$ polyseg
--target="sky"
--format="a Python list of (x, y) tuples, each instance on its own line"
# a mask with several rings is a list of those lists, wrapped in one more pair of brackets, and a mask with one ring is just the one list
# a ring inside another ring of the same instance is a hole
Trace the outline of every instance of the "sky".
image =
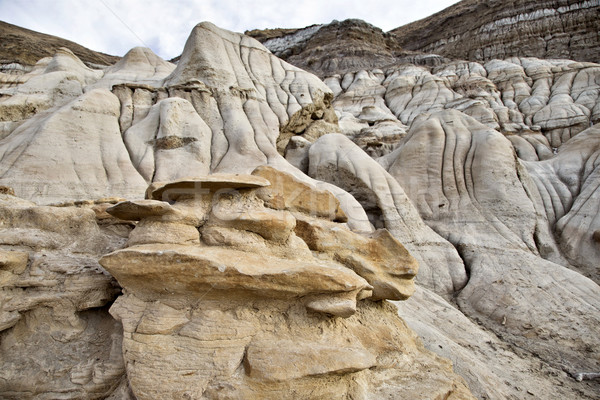
[(253, 29), (276, 28), (298, 28), (350, 18), (362, 19), (386, 31), (433, 14), (459, 1), (456, 0), (290, 0), (185, 0), (0, 0), (0, 20), (36, 31), (67, 39), (94, 50), (121, 57), (134, 46), (147, 46), (164, 59), (170, 59), (180, 54), (190, 32), (198, 22), (209, 21), (222, 28), (238, 32)]

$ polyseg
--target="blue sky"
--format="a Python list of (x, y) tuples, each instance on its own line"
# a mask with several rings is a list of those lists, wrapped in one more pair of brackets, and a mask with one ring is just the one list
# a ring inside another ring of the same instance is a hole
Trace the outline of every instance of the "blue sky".
[(0, 0), (0, 19), (19, 26), (71, 40), (94, 50), (121, 56), (134, 46), (147, 46), (166, 60), (179, 55), (192, 28), (199, 22), (209, 21), (223, 28), (239, 32), (256, 28), (296, 28), (350, 18), (362, 19), (386, 31), (433, 14), (457, 2), (457, 0), (287, 0), (169, 0)]

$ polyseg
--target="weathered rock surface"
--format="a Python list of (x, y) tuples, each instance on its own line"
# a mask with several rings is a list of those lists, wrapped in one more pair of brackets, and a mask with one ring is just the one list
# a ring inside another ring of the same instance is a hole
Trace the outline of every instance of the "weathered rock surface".
[(299, 212), (316, 217), (327, 218), (333, 221), (342, 222), (347, 222), (347, 217), (344, 212), (340, 207), (340, 202), (332, 193), (326, 190), (320, 190), (308, 183), (303, 182), (290, 175), (268, 166), (260, 166), (253, 171), (253, 175), (267, 179), (271, 184), (260, 192), (260, 196), (267, 207), (295, 212)]
[(109, 315), (107, 306), (114, 300), (120, 291), (116, 282), (98, 263), (99, 256), (123, 245), (130, 230), (126, 225), (98, 224), (94, 213), (90, 207), (42, 207), (9, 195), (0, 195), (0, 397), (7, 399), (57, 398), (72, 399), (88, 398), (93, 399), (108, 398), (126, 379), (121, 347), (122, 343), (121, 325)]
[[(600, 109), (598, 105), (600, 68), (597, 64), (572, 62), (565, 60), (543, 60), (532, 58), (513, 58), (502, 61), (495, 60), (482, 64), (471, 62), (454, 62), (431, 68), (413, 65), (403, 65), (383, 70), (362, 71), (327, 77), (325, 81), (335, 94), (333, 105), (340, 116), (340, 124), (343, 133), (350, 137), (366, 151), (376, 145), (382, 149), (377, 152), (370, 152), (376, 156), (384, 155), (394, 150), (405, 135), (407, 128), (421, 114), (432, 113), (448, 109), (455, 109), (476, 119), (482, 123), (507, 135), (519, 135), (511, 138), (520, 157), (529, 160), (542, 160), (551, 157), (555, 149), (575, 135), (600, 121)], [(380, 139), (365, 143), (360, 140), (370, 127), (376, 128), (384, 124), (394, 124), (395, 130), (380, 129)]]
[[(456, 247), (468, 273), (466, 285), (454, 294), (461, 311), (493, 330), (507, 342), (532, 352), (555, 369), (566, 371), (574, 377), (581, 370), (597, 370), (600, 356), (594, 353), (600, 296), (598, 285), (571, 269), (580, 270), (597, 280), (597, 247), (592, 237), (597, 227), (596, 128), (591, 128), (561, 147), (558, 155), (547, 161), (520, 162), (515, 155), (511, 142), (498, 132), (454, 109), (417, 117), (406, 136), (395, 151), (378, 160), (401, 188), (387, 189), (398, 198), (406, 193), (426, 223)], [(373, 215), (382, 215), (385, 226), (393, 227), (396, 221), (385, 217), (394, 211), (393, 203), (380, 201), (372, 192), (386, 194), (385, 189), (373, 190), (383, 182), (388, 182), (385, 172), (369, 164), (358, 147), (340, 135), (327, 135), (312, 146), (309, 155), (311, 174), (345, 187), (356, 195)], [(435, 271), (436, 279), (423, 281), (435, 290), (452, 287), (451, 276)], [(570, 211), (567, 240), (551, 233), (561, 228), (555, 221)], [(565, 252), (556, 242), (570, 244)], [(578, 261), (570, 265), (563, 256)], [(573, 209), (574, 197), (580, 206)], [(578, 199), (580, 189), (584, 196)]]
[(585, 0), (541, 1), (506, 1), (494, 0), (483, 2), (475, 0), (464, 0), (429, 17), (395, 29), (391, 31), (397, 38), (398, 44), (407, 49), (439, 54), (446, 57), (478, 61), (504, 58), (516, 56), (526, 56), (544, 58), (565, 58), (580, 61), (600, 62), (598, 51), (600, 44), (598, 33), (600, 29), (600, 4), (596, 1)]
[(326, 135), (311, 147), (309, 174), (316, 179), (330, 182), (347, 190), (361, 202), (374, 226), (387, 229), (402, 242), (414, 257), (419, 261), (420, 267), (418, 282), (444, 295), (450, 296), (461, 289), (467, 283), (467, 276), (464, 265), (455, 248), (424, 224), (418, 212), (398, 182), (379, 164), (368, 156), (343, 135)]
[[(472, 316), (489, 319), (491, 328), (503, 334), (514, 335), (513, 341), (530, 348), (550, 363), (573, 372), (582, 369), (597, 369), (600, 356), (590, 353), (585, 360), (580, 357), (596, 339), (592, 333), (597, 325), (600, 294), (595, 283), (559, 265), (541, 259), (537, 243), (545, 243), (544, 257), (558, 261), (545, 216), (538, 216), (535, 205), (527, 193), (531, 188), (511, 150), (511, 143), (500, 134), (455, 111), (446, 111), (414, 124), (405, 143), (389, 157), (394, 160), (387, 169), (401, 183), (427, 223), (440, 234), (456, 246), (470, 272), (469, 282), (457, 297), (463, 311)], [(538, 315), (525, 301), (517, 300), (522, 297), (543, 306)], [(428, 185), (413, 186), (403, 177), (414, 176)], [(562, 343), (557, 347), (547, 342)], [(422, 163), (424, 159), (435, 164)]]
[[(41, 61), (29, 72), (0, 81), (0, 182), (29, 200), (11, 197), (0, 218), (0, 281), (3, 285), (1, 346), (17, 346), (18, 352), (0, 352), (7, 398), (51, 396), (70, 398), (130, 398), (130, 385), (138, 398), (185, 397), (228, 398), (471, 398), (446, 362), (425, 351), (383, 299), (402, 299), (417, 294), (397, 307), (433, 351), (451, 358), (478, 398), (596, 398), (598, 381), (573, 379), (600, 370), (597, 332), (600, 325), (598, 175), (599, 68), (597, 64), (521, 57), (477, 63), (423, 57), (419, 62), (378, 68), (351, 53), (341, 71), (333, 62), (325, 82), (276, 58), (255, 40), (204, 23), (196, 26), (176, 67), (144, 49), (133, 49), (118, 64), (102, 70), (89, 68), (67, 49)], [(355, 22), (297, 32), (302, 40), (280, 40), (278, 47), (303, 46), (323, 33), (343, 33), (342, 27), (359, 36), (390, 36)], [(117, 283), (96, 262), (107, 252), (103, 261), (124, 288), (120, 298)], [(63, 207), (36, 206), (29, 199), (46, 204), (60, 202)], [(82, 199), (123, 196), (91, 203)], [(0, 185), (1, 197), (12, 192)]]
[[(387, 231), (378, 231), (369, 238), (352, 232), (341, 224), (307, 215), (311, 210), (295, 210), (295, 217), (288, 211), (265, 208), (258, 196), (265, 197), (264, 188), (243, 186), (259, 176), (240, 176), (226, 195), (215, 191), (195, 201), (207, 204), (209, 220), (197, 222), (202, 240), (199, 244), (159, 244), (135, 245), (106, 255), (99, 261), (122, 285), (124, 293), (111, 307), (111, 314), (124, 324), (123, 352), (130, 386), (137, 399), (184, 397), (220, 398), (224, 393), (229, 397), (292, 398), (316, 398), (346, 396), (378, 398), (382, 396), (472, 398), (460, 378), (452, 375), (448, 366), (423, 349), (399, 319), (394, 318), (392, 306), (364, 299), (407, 298), (413, 292), (412, 281), (417, 271), (416, 261)], [(282, 204), (294, 204), (293, 178), (262, 167), (257, 174), (269, 177)], [(422, 364), (430, 370), (416, 388), (402, 383), (419, 373)], [(142, 223), (157, 218), (138, 202), (136, 207)], [(120, 209), (131, 210), (134, 204), (122, 203), (109, 211), (121, 215)], [(176, 210), (188, 200), (182, 195), (170, 206)], [(278, 224), (278, 216), (292, 220), (294, 225)], [(304, 185), (303, 194), (307, 199), (310, 188)], [(123, 217), (131, 218), (129, 210)]]
[(524, 163), (535, 185), (536, 191), (539, 195), (538, 208), (543, 210), (555, 232), (562, 253), (576, 269), (597, 283), (600, 282), (598, 264), (600, 257), (600, 248), (598, 240), (600, 225), (599, 211), (600, 207), (600, 128), (596, 125), (581, 133), (561, 147), (558, 154), (553, 158), (539, 163), (529, 162)]
[(407, 301), (397, 303), (399, 314), (406, 322), (423, 340), (427, 348), (452, 361), (454, 369), (469, 382), (469, 388), (477, 399), (503, 399), (518, 400), (528, 397), (544, 399), (559, 398), (596, 398), (597, 388), (593, 385), (578, 383), (563, 370), (541, 363), (538, 358), (528, 356), (527, 352), (510, 346), (502, 339), (465, 316), (461, 311), (434, 293), (418, 286), (415, 294)]
[[(294, 135), (307, 135), (313, 140), (330, 129), (326, 127), (337, 121), (330, 103), (331, 92), (319, 79), (276, 58), (253, 39), (222, 30), (209, 23), (202, 23), (193, 30), (180, 61), (174, 70), (147, 50), (134, 49), (118, 64), (104, 72), (100, 71), (90, 83), (95, 89), (78, 98), (82, 91), (71, 93), (71, 102), (50, 113), (39, 113), (28, 119), (28, 99), (18, 99), (18, 93), (0, 101), (0, 107), (15, 107), (20, 113), (3, 112), (7, 137), (0, 144), (0, 182), (13, 185), (18, 195), (43, 202), (117, 195), (135, 198), (143, 193), (142, 187), (152, 182), (211, 173), (249, 173), (259, 165), (269, 164), (292, 173), (299, 179), (312, 183), (310, 179), (291, 166), (278, 151), (277, 140), (281, 133), (289, 132)], [(362, 230), (370, 230), (360, 206), (351, 196), (339, 189), (320, 183), (339, 197), (352, 226)], [(52, 153), (41, 149), (60, 148), (61, 160), (52, 160)], [(85, 169), (100, 166), (107, 174), (91, 174)], [(95, 138), (78, 144), (83, 131)], [(50, 73), (46, 69), (36, 75), (45, 80)], [(41, 168), (42, 165), (57, 165), (53, 168)], [(58, 133), (51, 127), (62, 125)]]
[(398, 42), (395, 36), (361, 20), (355, 19), (349, 19), (344, 21), (333, 20), (330, 24), (316, 25), (301, 29), (257, 30), (245, 32), (250, 36), (254, 37), (260, 41), (274, 54), (292, 64), (323, 77), (336, 73), (354, 72), (364, 69), (381, 68), (402, 62), (411, 62), (427, 65), (435, 65), (441, 62), (442, 58), (436, 55), (428, 55), (417, 52), (405, 50)]

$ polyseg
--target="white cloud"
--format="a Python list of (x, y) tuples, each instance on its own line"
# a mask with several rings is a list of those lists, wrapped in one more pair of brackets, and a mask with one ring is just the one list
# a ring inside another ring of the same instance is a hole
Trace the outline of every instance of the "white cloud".
[(26, 0), (22, 1), (0, 0), (0, 15), (4, 21), (30, 29), (71, 40), (94, 50), (121, 56), (134, 46), (147, 46), (166, 60), (179, 55), (192, 28), (201, 21), (209, 21), (223, 28), (239, 32), (256, 28), (296, 28), (350, 18), (362, 19), (386, 31), (432, 14), (458, 1), (455, 0), (331, 0), (325, 2), (321, 0), (289, 1), (283, 0), (170, 0)]

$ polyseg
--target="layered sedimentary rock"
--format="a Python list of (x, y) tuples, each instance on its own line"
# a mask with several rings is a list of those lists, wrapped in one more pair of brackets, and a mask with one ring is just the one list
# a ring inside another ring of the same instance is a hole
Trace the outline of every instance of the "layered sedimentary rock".
[(598, 51), (600, 46), (599, 29), (600, 2), (593, 0), (534, 1), (490, 1), (464, 0), (432, 16), (392, 30), (400, 45), (407, 49), (439, 54), (446, 57), (477, 61), (483, 60), (500, 59), (516, 56), (526, 56), (544, 58), (564, 58), (580, 61), (600, 62)]
[[(543, 60), (532, 58), (511, 58), (503, 61), (495, 60), (482, 64), (471, 62), (452, 62), (432, 68), (412, 65), (401, 65), (384, 71), (377, 69), (327, 77), (325, 81), (335, 94), (334, 105), (338, 114), (343, 133), (350, 137), (366, 151), (378, 157), (392, 151), (406, 133), (407, 127), (420, 115), (448, 109), (455, 109), (476, 119), (480, 122), (507, 135), (521, 158), (527, 160), (541, 160), (551, 157), (555, 150), (575, 135), (600, 121), (600, 111), (598, 99), (600, 88), (598, 81), (600, 70), (598, 64), (580, 63), (564, 60)], [(379, 132), (379, 137), (368, 141), (362, 140), (373, 128)]]
[[(311, 75), (277, 59), (255, 40), (202, 23), (194, 29), (176, 68), (145, 49), (133, 49), (119, 63), (102, 71), (89, 69), (66, 49), (43, 61), (18, 83), (3, 87), (2, 182), (8, 185), (2, 221), (2, 325), (2, 398), (60, 397), (65, 398), (247, 398), (400, 397), (472, 399), (464, 381), (452, 372), (451, 364), (425, 349), (384, 299), (402, 300), (412, 296), (418, 263), (395, 237), (384, 229), (374, 230), (359, 202), (340, 188), (310, 179), (283, 158), (293, 137), (313, 142), (324, 134), (339, 130), (328, 87)], [(129, 198), (114, 205), (115, 200), (83, 201), (82, 199), (118, 195)], [(56, 205), (42, 207), (14, 195), (28, 198)], [(29, 89), (44, 82), (37, 92)]]
[[(597, 129), (590, 128), (564, 145), (557, 156), (547, 161), (523, 162), (516, 157), (510, 140), (455, 109), (416, 118), (406, 136), (393, 153), (370, 163), (357, 146), (341, 135), (323, 137), (311, 146), (309, 153), (309, 173), (313, 176), (335, 183), (354, 194), (365, 206), (371, 216), (378, 216), (386, 226), (404, 231), (401, 224), (411, 220), (410, 207), (400, 200), (407, 195), (425, 223), (455, 247), (464, 263), (456, 263), (455, 269), (442, 269), (425, 257), (423, 265), (437, 266), (418, 278), (421, 284), (440, 293), (453, 288), (460, 310), (495, 332), (507, 342), (532, 352), (547, 363), (550, 370), (563, 370), (574, 376), (585, 370), (597, 370), (600, 356), (594, 353), (600, 296), (598, 284), (575, 271), (581, 272), (597, 281), (597, 243), (593, 236), (597, 229)], [(446, 333), (436, 333), (437, 325), (429, 326), (418, 317), (413, 322), (426, 337), (442, 340), (453, 348), (459, 340), (451, 327)], [(408, 245), (424, 251), (429, 246), (422, 231), (413, 232), (413, 241), (398, 233)], [(472, 382), (480, 395), (495, 397), (494, 390), (480, 383), (485, 372), (480, 371)], [(422, 300), (447, 311), (453, 309), (427, 294)], [(515, 386), (499, 389), (505, 395), (516, 399)], [(550, 383), (542, 382), (531, 386), (535, 393)], [(469, 375), (474, 368), (457, 356), (456, 362), (464, 363)], [(425, 256), (418, 250), (413, 250), (416, 257)], [(429, 344), (435, 349), (437, 342), (433, 341)]]
[[(135, 48), (113, 66), (102, 70), (90, 69), (67, 49), (39, 62), (29, 73), (2, 82), (0, 104), (0, 183), (14, 187), (0, 190), (9, 201), (2, 218), (2, 346), (21, 343), (16, 352), (2, 352), (4, 397), (62, 396), (66, 398), (122, 398), (135, 397), (262, 398), (471, 398), (461, 379), (452, 373), (448, 363), (426, 351), (396, 314), (400, 314), (425, 340), (427, 348), (451, 359), (477, 398), (596, 398), (597, 382), (584, 380), (600, 368), (597, 332), (600, 322), (598, 277), (598, 129), (598, 64), (522, 57), (480, 63), (459, 61), (396, 65), (366, 70), (355, 56), (349, 66), (333, 66), (324, 81), (279, 59), (254, 40), (204, 23), (195, 28), (177, 65), (162, 60), (147, 49)], [(42, 349), (57, 364), (40, 363), (34, 354)], [(32, 389), (15, 378), (24, 375), (40, 389)], [(380, 34), (368, 26), (350, 32)], [(39, 339), (40, 328), (57, 334)], [(66, 228), (58, 229), (50, 222), (57, 217)], [(127, 198), (91, 201), (108, 195)], [(31, 200), (63, 206), (37, 206)], [(387, 300), (403, 300), (392, 309)], [(316, 36), (324, 27), (310, 27)], [(86, 350), (73, 354), (74, 345)]]
[(123, 245), (131, 228), (127, 224), (113, 223), (115, 219), (102, 218), (102, 210), (117, 200), (111, 199), (83, 204), (59, 207), (40, 206), (7, 194), (0, 194), (0, 395), (3, 399), (47, 398), (108, 398), (111, 394), (128, 392), (121, 347), (122, 343), (121, 325), (108, 314), (108, 307), (120, 292), (119, 284), (97, 263), (100, 256)]
[[(18, 195), (47, 203), (67, 198), (78, 199), (115, 195), (140, 196), (145, 186), (155, 180), (163, 180), (213, 172), (251, 172), (257, 165), (270, 164), (290, 171), (308, 182), (312, 181), (290, 165), (282, 156), (291, 136), (305, 136), (314, 139), (325, 133), (337, 130), (337, 118), (331, 106), (331, 91), (317, 78), (275, 57), (253, 39), (221, 30), (208, 22), (195, 27), (186, 45), (186, 49), (176, 68), (159, 59), (148, 50), (134, 49), (118, 64), (104, 71), (94, 71), (90, 77), (83, 68), (65, 71), (69, 65), (64, 56), (55, 56), (48, 66), (41, 65), (25, 78), (27, 83), (6, 89), (6, 96), (1, 105), (5, 140), (0, 146), (2, 177), (0, 181), (12, 185)], [(330, 187), (342, 200), (353, 227), (369, 231), (365, 216), (357, 202), (338, 188)], [(26, 89), (36, 77), (44, 81), (44, 90), (30, 94)], [(73, 73), (78, 74), (75, 87), (67, 93), (60, 85)], [(61, 149), (61, 161), (52, 161), (52, 147)], [(93, 89), (82, 96), (82, 80)], [(87, 140), (79, 143), (81, 132), (86, 132)], [(60, 72), (49, 67), (54, 64), (61, 65)], [(41, 103), (40, 107), (30, 107), (35, 102)], [(53, 169), (40, 166), (56, 164)], [(53, 109), (47, 113), (37, 112), (45, 109)], [(101, 170), (90, 171), (101, 165)], [(66, 120), (71, 121), (64, 130)], [(84, 152), (81, 146), (89, 146)]]
[(364, 69), (381, 68), (401, 62), (412, 62), (427, 65), (435, 65), (441, 62), (443, 58), (436, 55), (406, 50), (398, 43), (395, 36), (361, 20), (355, 19), (350, 19), (342, 21), (333, 20), (330, 24), (320, 25), (314, 25), (306, 28), (294, 30), (284, 30), (248, 31), (247, 34), (258, 39), (274, 54), (292, 64), (323, 77), (335, 73), (353, 72)]
[[(391, 229), (423, 264), (417, 282), (443, 296), (453, 292), (461, 311), (493, 330), (506, 342), (529, 350), (547, 362), (546, 368), (555, 376), (579, 376), (580, 371), (598, 369), (599, 355), (582, 356), (595, 346), (594, 331), (598, 323), (598, 245), (594, 236), (598, 219), (596, 166), (598, 109), (598, 64), (514, 58), (486, 63), (452, 62), (432, 68), (410, 65), (335, 75), (324, 79), (335, 95), (334, 103), (344, 135), (328, 135), (304, 146), (306, 173), (346, 189), (362, 203), (372, 222)], [(499, 390), (482, 383), (486, 372), (475, 372), (466, 355), (455, 357), (479, 396), (519, 398), (517, 385), (505, 385)], [(427, 338), (431, 349), (438, 348), (437, 339), (454, 348), (460, 340), (448, 321), (448, 332), (415, 318), (409, 323)], [(443, 244), (433, 253), (431, 235), (416, 229), (415, 214), (459, 252), (459, 258), (442, 250)], [(537, 383), (529, 385), (536, 394), (553, 384), (541, 375), (532, 374)], [(421, 299), (446, 313), (453, 309), (428, 295)], [(446, 257), (445, 269), (426, 256)], [(379, 138), (363, 140), (375, 129)], [(406, 195), (417, 210), (405, 204)], [(371, 160), (358, 146), (376, 159)], [(395, 126), (395, 132), (382, 127)]]
[[(309, 211), (318, 208), (325, 193), (315, 192), (311, 203), (312, 188), (277, 170), (261, 167), (254, 176), (214, 174), (194, 182), (181, 180), (151, 187), (147, 193), (149, 200), (119, 203), (106, 211), (121, 218), (141, 220), (130, 235), (129, 247), (104, 256), (99, 262), (120, 282), (124, 292), (111, 308), (110, 313), (124, 325), (123, 352), (130, 386), (137, 399), (171, 398), (175, 397), (220, 398), (224, 395), (240, 398), (316, 398), (344, 396), (378, 398), (383, 396), (471, 398), (465, 387), (432, 353), (425, 352), (400, 322), (389, 305), (371, 301), (384, 298), (405, 299), (413, 293), (417, 263), (400, 244), (383, 229), (370, 236), (360, 236), (328, 218), (319, 218)], [(165, 237), (165, 224), (190, 226), (196, 228), (196, 239)], [(331, 215), (334, 219), (337, 200), (330, 193)], [(143, 230), (144, 243), (132, 242), (138, 230)], [(402, 383), (412, 379), (419, 380), (419, 388)], [(163, 196), (170, 191), (171, 204), (157, 199)], [(420, 365), (427, 366), (429, 372), (421, 376)], [(302, 202), (294, 194), (300, 191)]]

